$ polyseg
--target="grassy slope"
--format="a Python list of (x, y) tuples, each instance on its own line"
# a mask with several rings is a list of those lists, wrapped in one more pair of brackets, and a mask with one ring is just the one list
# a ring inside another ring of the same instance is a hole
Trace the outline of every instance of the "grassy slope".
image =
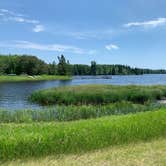
[(15, 123), (7, 124), (0, 124), (0, 159), (10, 159), (22, 157), (36, 157), (49, 155), (53, 154), (72, 153), (77, 153), (97, 149), (103, 148), (108, 146), (120, 144), (124, 144), (138, 141), (143, 140), (147, 141), (152, 139), (166, 136), (166, 113), (165, 109), (160, 111), (141, 113), (136, 114), (121, 116), (116, 116), (100, 118), (95, 120), (85, 120), (73, 122), (59, 123), (46, 123), (14, 124)]
[(72, 78), (68, 76), (59, 76), (47, 75), (33, 76), (35, 77), (29, 76), (24, 76), (26, 75), (18, 76), (2, 76), (1, 74), (0, 78), (0, 82), (13, 82), (28, 81), (36, 81), (51, 80), (69, 80)]
[(36, 166), (89, 166), (93, 166), (91, 165), (99, 166), (103, 166), (101, 165), (108, 166), (112, 165), (119, 166), (165, 166), (166, 164), (166, 139), (157, 139), (159, 140), (154, 140), (150, 142), (140, 142), (137, 144), (131, 144), (127, 145), (110, 147), (105, 149), (95, 151), (86, 153), (84, 154), (68, 155), (52, 156), (44, 158), (38, 159), (17, 160), (3, 163), (4, 166)]
[(132, 85), (126, 86), (101, 85), (82, 85), (80, 86), (76, 86), (59, 88), (53, 88), (51, 89), (38, 91), (33, 93), (30, 98), (32, 101), (37, 102), (44, 105), (57, 104), (67, 104), (65, 105), (72, 104), (99, 104), (115, 102), (122, 101), (130, 101), (136, 103), (140, 103), (142, 104), (150, 100), (151, 101), (152, 100), (161, 99), (162, 97), (166, 97), (166, 86), (136, 86)]

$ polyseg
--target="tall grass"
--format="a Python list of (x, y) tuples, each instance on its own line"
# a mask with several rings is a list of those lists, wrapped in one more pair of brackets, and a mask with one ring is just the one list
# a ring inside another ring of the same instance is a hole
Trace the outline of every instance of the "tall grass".
[(0, 82), (14, 82), (29, 81), (39, 81), (54, 80), (69, 80), (72, 78), (69, 76), (64, 76), (48, 75), (44, 75), (32, 76), (22, 75), (18, 76), (14, 76), (0, 75)]
[(30, 97), (31, 102), (35, 102), (39, 103), (43, 105), (60, 104), (70, 105), (71, 104), (77, 104), (75, 105), (84, 104), (101, 104), (119, 102), (124, 100), (125, 101), (130, 101), (134, 103), (138, 103), (143, 104), (149, 101), (157, 100), (166, 97), (166, 86), (136, 86), (132, 85), (128, 86), (122, 86), (102, 85), (85, 85), (81, 86), (76, 86), (59, 88), (55, 88), (34, 92)]
[(45, 108), (38, 110), (18, 110), (14, 111), (0, 110), (0, 123), (7, 123), (14, 122), (18, 123), (29, 122), (38, 122), (65, 121), (69, 121), (83, 119), (96, 118), (109, 115), (120, 115), (124, 114), (141, 112), (150, 111), (161, 108), (162, 107), (166, 107), (159, 104), (148, 104), (146, 105), (134, 104), (130, 102), (120, 102), (118, 103), (111, 104), (105, 105), (96, 105), (98, 106), (90, 105), (86, 105), (76, 106), (72, 105), (68, 106), (58, 106)]
[(17, 158), (34, 157), (44, 156), (53, 154), (72, 153), (76, 153), (106, 147), (112, 145), (122, 144), (144, 140), (146, 141), (155, 138), (162, 137), (166, 137), (166, 109), (152, 112), (140, 113), (120, 116), (116, 116), (100, 118), (95, 120), (85, 120), (72, 122), (62, 123), (38, 123), (16, 124), (12, 123), (8, 124), (0, 124), (0, 158), (1, 160)]
[(162, 138), (158, 138), (160, 139), (156, 139), (149, 141), (145, 142), (141, 142), (134, 144), (130, 144), (111, 147), (105, 148), (82, 154), (59, 155), (57, 156), (53, 155), (40, 158), (20, 159), (5, 162), (1, 162), (0, 160), (0, 165), (7, 166), (165, 166), (166, 164), (166, 139)]

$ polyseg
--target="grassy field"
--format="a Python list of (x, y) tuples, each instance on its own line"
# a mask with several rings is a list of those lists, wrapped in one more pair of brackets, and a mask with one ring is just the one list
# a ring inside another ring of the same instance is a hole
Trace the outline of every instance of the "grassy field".
[(150, 104), (151, 103), (144, 105), (138, 104), (134, 104), (130, 102), (128, 102), (122, 101), (124, 102), (120, 102), (104, 105), (95, 105), (97, 106), (91, 105), (83, 105), (77, 106), (73, 105), (67, 106), (57, 106), (45, 108), (34, 110), (15, 110), (13, 111), (0, 109), (0, 123), (9, 123), (13, 122), (17, 123), (32, 122), (42, 122), (61, 121), (68, 121), (84, 119), (96, 118), (104, 116), (113, 115), (120, 115), (139, 112), (152, 111), (161, 108), (166, 108), (166, 105), (156, 104), (158, 103)]
[(105, 117), (96, 119), (76, 121), (74, 122), (48, 123), (44, 122), (40, 123), (25, 123), (21, 124), (11, 123), (7, 124), (4, 123), (0, 124), (0, 160), (6, 160), (19, 158), (36, 157), (42, 157), (55, 154), (80, 153), (103, 148), (114, 145), (119, 145), (131, 143), (135, 143), (141, 141), (146, 141), (157, 138), (162, 137), (166, 137), (166, 109), (161, 109), (161, 110), (149, 112), (133, 114), (118, 116)]
[[(136, 86), (132, 85), (126, 86), (100, 85), (85, 85), (83, 86), (62, 87), (39, 91), (35, 92), (30, 96), (30, 100), (45, 105), (49, 105), (60, 104), (58, 105), (39, 110), (18, 110), (14, 111), (0, 110), (0, 164), (13, 165), (24, 165), (28, 164), (35, 165), (65, 165), (123, 165), (126, 161), (126, 165), (146, 165), (144, 164), (155, 165), (157, 161), (163, 166), (165, 161), (163, 158), (164, 146), (166, 143), (166, 106), (155, 102), (166, 97), (166, 86)], [(156, 158), (157, 153), (154, 149), (150, 151), (150, 145), (159, 149), (160, 155)], [(149, 155), (141, 155), (149, 152)], [(149, 149), (144, 149), (146, 145)], [(131, 159), (131, 152), (133, 157)]]
[(84, 104), (101, 104), (118, 102), (123, 101), (130, 101), (134, 103), (138, 103), (143, 104), (149, 101), (154, 101), (166, 97), (166, 86), (136, 86), (132, 85), (126, 86), (101, 85), (83, 85), (81, 86), (73, 86), (69, 87), (55, 88), (34, 92), (30, 97), (31, 101), (39, 103), (43, 105), (62, 104), (68, 105), (73, 104), (77, 105)]
[(58, 76), (48, 75), (32, 76), (23, 75), (19, 76), (10, 76), (0, 75), (0, 82), (14, 82), (29, 81), (38, 81), (53, 80), (69, 80), (72, 78), (69, 76)]
[(43, 158), (36, 159), (36, 158), (32, 159), (16, 160), (0, 163), (4, 166), (165, 166), (166, 164), (166, 139), (160, 138), (159, 139), (148, 142), (140, 142), (136, 144), (131, 143), (133, 144), (115, 146), (103, 149), (90, 152), (84, 154), (66, 155), (51, 156)]

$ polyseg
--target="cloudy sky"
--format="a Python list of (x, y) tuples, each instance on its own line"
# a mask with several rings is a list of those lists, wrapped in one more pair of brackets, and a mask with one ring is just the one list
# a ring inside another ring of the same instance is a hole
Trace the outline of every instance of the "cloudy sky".
[(104, 64), (125, 64), (138, 67), (159, 68), (166, 68), (166, 0), (82, 0), (0, 0), (0, 54), (28, 54), (35, 55), (48, 62), (56, 61), (58, 55), (63, 54), (69, 59), (71, 63), (89, 64), (91, 60), (95, 60), (99, 63)]

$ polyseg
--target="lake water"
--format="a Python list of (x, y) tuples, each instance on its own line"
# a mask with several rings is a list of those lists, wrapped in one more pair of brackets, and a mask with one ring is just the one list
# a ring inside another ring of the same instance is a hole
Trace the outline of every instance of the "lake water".
[(88, 76), (82, 77), (84, 76), (79, 76), (73, 77), (73, 80), (67, 81), (47, 81), (29, 82), (9, 83), (0, 83), (0, 108), (11, 109), (13, 110), (18, 109), (38, 108), (41, 106), (28, 102), (28, 96), (34, 91), (53, 87), (68, 86), (74, 85), (91, 84), (104, 84), (123, 85), (127, 85), (131, 84), (140, 85), (150, 85), (159, 84), (166, 85), (166, 74), (156, 74), (154, 75), (142, 75), (134, 76), (112, 76), (112, 79), (104, 79), (103, 76)]

